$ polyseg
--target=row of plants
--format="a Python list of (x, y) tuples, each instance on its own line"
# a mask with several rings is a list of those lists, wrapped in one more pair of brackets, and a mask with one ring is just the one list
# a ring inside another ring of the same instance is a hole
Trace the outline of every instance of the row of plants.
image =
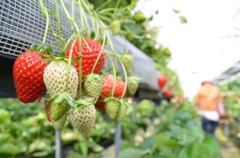
[(222, 92), (222, 95), (223, 101), (225, 104), (227, 108), (227, 112), (229, 116), (228, 123), (227, 123), (229, 127), (229, 138), (239, 149), (240, 147), (239, 139), (240, 140), (239, 134), (240, 130), (239, 125), (240, 117), (240, 95), (239, 90), (240, 82), (240, 78), (236, 78), (236, 79), (230, 81), (223, 84), (220, 84), (219, 86)]
[[(136, 107), (135, 121), (133, 123), (132, 114), (132, 107), (128, 109), (126, 116), (122, 121), (122, 140), (121, 151), (118, 156), (122, 158), (134, 157), (139, 158), (145, 157), (182, 158), (199, 157), (214, 158), (220, 158), (221, 156), (218, 144), (211, 136), (205, 136), (201, 130), (200, 119), (194, 107), (188, 102), (182, 102), (175, 107), (170, 103), (164, 100), (161, 106), (156, 106), (151, 100), (142, 100)], [(38, 103), (24, 104), (15, 99), (1, 99), (0, 106), (0, 141), (0, 157), (4, 157), (8, 158), (15, 157), (41, 157), (46, 158), (54, 156), (54, 148), (55, 130), (47, 120), (45, 113), (43, 103)], [(107, 118), (104, 114), (98, 111), (96, 122), (93, 129), (91, 137), (87, 138), (82, 135), (78, 130), (73, 130), (69, 120), (62, 132), (61, 137), (63, 145), (62, 149), (63, 156), (68, 158), (83, 157), (88, 157), (101, 158), (105, 149), (114, 143), (115, 123)], [(153, 127), (152, 131), (148, 130)]]

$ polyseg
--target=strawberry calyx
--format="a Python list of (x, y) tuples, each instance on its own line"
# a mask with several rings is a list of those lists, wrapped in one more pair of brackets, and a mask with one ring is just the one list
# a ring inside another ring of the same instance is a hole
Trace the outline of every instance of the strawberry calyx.
[(75, 105), (76, 105), (75, 108), (83, 105), (88, 106), (92, 105), (92, 104), (96, 103), (97, 99), (98, 98), (88, 97), (90, 96), (86, 96), (84, 97), (74, 101)]
[(73, 98), (66, 92), (62, 93), (53, 95), (51, 98), (43, 98), (48, 104), (57, 103), (62, 103), (60, 102), (66, 101), (69, 105), (73, 107), (75, 106)]

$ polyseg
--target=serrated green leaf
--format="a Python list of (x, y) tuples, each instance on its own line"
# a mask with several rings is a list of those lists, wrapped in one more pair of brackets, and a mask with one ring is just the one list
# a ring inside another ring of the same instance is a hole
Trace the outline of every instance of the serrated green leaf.
[(155, 136), (154, 137), (154, 143), (153, 147), (155, 150), (166, 151), (171, 151), (179, 147), (181, 145), (178, 142), (171, 138), (169, 134), (166, 132), (162, 132), (164, 133), (160, 133)]
[(8, 133), (0, 133), (0, 143), (6, 143), (11, 141), (14, 140), (13, 136)]
[(211, 155), (209, 150), (208, 147), (203, 144), (202, 144), (199, 142), (195, 142), (185, 147), (181, 150), (179, 154), (179, 158), (211, 158)]
[(21, 151), (17, 146), (12, 143), (3, 143), (5, 144), (0, 144), (0, 153), (3, 154), (10, 154), (15, 155), (21, 153)]
[(149, 153), (149, 150), (135, 149), (130, 149), (132, 148), (128, 149), (127, 149), (120, 152), (118, 158), (141, 158), (145, 155)]
[(9, 121), (11, 117), (11, 113), (3, 109), (0, 109), (0, 124), (4, 124), (8, 122)]
[(66, 57), (66, 54), (64, 52), (60, 52), (60, 53), (59, 57), (63, 59), (67, 58)]
[(80, 60), (81, 58), (81, 56), (79, 56), (77, 57), (72, 59), (71, 62), (72, 63), (73, 63)]
[(69, 156), (68, 154), (66, 158), (80, 158), (84, 157), (80, 154), (76, 152), (73, 152), (69, 154)]

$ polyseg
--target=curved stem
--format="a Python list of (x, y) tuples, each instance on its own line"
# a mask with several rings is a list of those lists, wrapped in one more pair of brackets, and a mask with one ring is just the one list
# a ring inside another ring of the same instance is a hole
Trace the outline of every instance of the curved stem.
[(123, 98), (126, 92), (128, 81), (127, 80), (128, 78), (126, 70), (122, 62), (119, 60), (124, 73), (125, 79), (125, 84), (123, 93), (121, 97), (122, 98)]
[(82, 37), (79, 37), (78, 41), (79, 39), (79, 56), (81, 56), (81, 58), (79, 60), (79, 83), (78, 96), (79, 100), (80, 99), (82, 95)]
[[(65, 91), (68, 92), (68, 86), (70, 74), (70, 70), (71, 66), (72, 55), (74, 44), (72, 44), (71, 47), (68, 61), (68, 65), (67, 76), (66, 87)], [(76, 39), (72, 42), (75, 43)]]
[(114, 63), (112, 59), (108, 53), (106, 53), (108, 58), (112, 65), (113, 70), (114, 82), (113, 88), (112, 91), (112, 95), (113, 95), (115, 90), (116, 84), (116, 69)]
[(42, 44), (43, 43), (47, 42), (46, 41), (48, 31), (49, 25), (49, 15), (47, 11), (47, 10), (44, 5), (43, 0), (39, 0), (40, 5), (42, 13), (46, 18), (46, 24), (44, 36)]
[(103, 3), (103, 4), (96, 8), (96, 12), (97, 11), (103, 8), (108, 4), (111, 2), (112, 2), (112, 0), (108, 0)]
[(65, 45), (63, 51), (65, 52), (70, 42), (75, 38), (76, 34), (75, 32), (68, 40)]
[(77, 33), (79, 32), (79, 30), (76, 22), (75, 21), (69, 14), (63, 1), (64, 0), (60, 0), (61, 6), (62, 6), (65, 13), (71, 25), (75, 28)]
[(98, 56), (95, 62), (91, 71), (91, 73), (94, 73), (94, 71), (99, 60), (101, 56), (104, 49), (104, 46), (106, 41), (106, 37), (105, 32), (103, 36), (103, 41), (101, 49), (99, 54), (98, 55)]
[[(83, 8), (80, 0), (78, 1), (78, 5), (80, 16), (80, 18), (82, 26), (85, 26), (86, 24), (86, 27), (89, 28), (89, 26), (87, 18), (85, 12), (82, 8)], [(90, 30), (88, 29), (88, 33), (90, 36)]]

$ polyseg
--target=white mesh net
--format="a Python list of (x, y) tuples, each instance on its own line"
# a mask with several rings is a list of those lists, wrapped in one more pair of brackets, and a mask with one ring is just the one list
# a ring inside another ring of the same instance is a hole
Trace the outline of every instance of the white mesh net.
[[(46, 19), (42, 15), (42, 14), (38, 0), (1, 0), (0, 3), (0, 56), (14, 57), (19, 56), (24, 50), (24, 49), (29, 47), (33, 43), (38, 44), (42, 42), (44, 34), (46, 23)], [(69, 38), (72, 33), (69, 23), (61, 7), (59, 7), (60, 17), (62, 28), (65, 32), (66, 39)], [(58, 55), (57, 45), (54, 40), (54, 38), (49, 28), (46, 43), (52, 43), (55, 54)], [(44, 3), (47, 8), (55, 12), (55, 6), (54, 1), (49, 0), (45, 0)], [(57, 24), (53, 16), (50, 16), (51, 23), (55, 32), (57, 32)]]

